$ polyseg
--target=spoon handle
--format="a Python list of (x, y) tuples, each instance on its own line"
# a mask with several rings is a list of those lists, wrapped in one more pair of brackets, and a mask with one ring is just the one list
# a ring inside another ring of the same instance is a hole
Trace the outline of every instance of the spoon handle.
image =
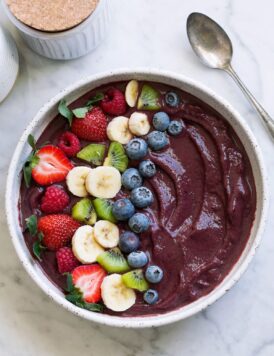
[(274, 139), (274, 121), (270, 116), (259, 103), (247, 88), (241, 80), (230, 64), (225, 70), (232, 77), (242, 90), (246, 96), (250, 101), (253, 105), (257, 111), (267, 127), (273, 139)]

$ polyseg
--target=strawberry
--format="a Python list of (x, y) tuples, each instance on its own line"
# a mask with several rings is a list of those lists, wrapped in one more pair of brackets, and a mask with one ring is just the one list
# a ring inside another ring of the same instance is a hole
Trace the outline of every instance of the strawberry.
[(75, 267), (79, 266), (80, 263), (79, 262), (74, 255), (71, 248), (69, 247), (62, 247), (56, 252), (56, 256), (58, 268), (59, 273), (64, 274), (62, 273), (71, 272)]
[(38, 184), (43, 185), (50, 185), (50, 184), (63, 181), (66, 177), (68, 173), (73, 167), (73, 166), (69, 160), (62, 151), (58, 147), (51, 145), (46, 145), (37, 151), (35, 155), (36, 162), (32, 171), (32, 177)]
[(107, 119), (105, 115), (99, 107), (95, 107), (87, 113), (83, 119), (75, 118), (73, 120), (71, 128), (73, 133), (81, 139), (92, 141), (96, 142), (105, 140), (107, 138), (106, 133), (107, 123)]
[(53, 250), (57, 250), (62, 247), (66, 246), (71, 240), (73, 235), (80, 225), (77, 221), (76, 221), (70, 216), (66, 214), (51, 214), (53, 215), (48, 215), (40, 218), (38, 222), (38, 231), (43, 232), (43, 243), (48, 249)]
[(80, 142), (77, 136), (72, 133), (68, 131), (66, 131), (59, 137), (58, 146), (68, 157), (73, 157), (80, 151), (81, 147)]
[(42, 197), (41, 204), (41, 208), (42, 212), (47, 213), (56, 213), (61, 212), (66, 208), (69, 203), (69, 197), (68, 195), (63, 188), (55, 185), (49, 187), (47, 187), (44, 196)]
[(121, 115), (125, 113), (126, 109), (126, 103), (124, 94), (119, 90), (115, 88), (110, 88), (106, 93), (104, 98), (101, 102), (100, 105), (104, 112), (105, 112), (112, 115)]
[(72, 273), (72, 279), (74, 286), (80, 290), (83, 295), (83, 300), (88, 303), (94, 303), (98, 302), (101, 298), (101, 285), (104, 278), (107, 274), (103, 268), (97, 264), (91, 265), (83, 265), (75, 268)]

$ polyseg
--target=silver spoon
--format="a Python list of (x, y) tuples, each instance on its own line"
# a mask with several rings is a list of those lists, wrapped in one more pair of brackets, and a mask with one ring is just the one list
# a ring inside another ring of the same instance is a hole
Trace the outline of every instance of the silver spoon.
[(250, 92), (240, 79), (232, 67), (231, 62), (233, 51), (231, 40), (223, 29), (214, 21), (206, 15), (199, 13), (191, 13), (187, 20), (187, 32), (188, 38), (193, 49), (197, 56), (209, 67), (219, 69), (225, 70), (236, 82), (253, 105), (266, 125), (272, 137), (274, 138), (274, 121)]

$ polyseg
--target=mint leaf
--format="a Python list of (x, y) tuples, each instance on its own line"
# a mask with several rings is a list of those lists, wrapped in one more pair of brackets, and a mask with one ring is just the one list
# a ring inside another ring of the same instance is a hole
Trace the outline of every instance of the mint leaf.
[(46, 248), (42, 245), (41, 245), (40, 241), (36, 241), (35, 243), (34, 241), (33, 248), (33, 252), (35, 256), (36, 256), (39, 261), (42, 261), (41, 256), (42, 251)]
[(90, 107), (86, 106), (88, 107), (75, 108), (77, 109), (72, 110), (72, 111), (75, 116), (75, 117), (80, 118), (84, 118), (86, 114), (90, 109)]
[(28, 188), (29, 188), (32, 176), (31, 174), (32, 170), (32, 168), (29, 163), (26, 163), (23, 168), (23, 174), (25, 183), (27, 187)]
[(42, 242), (44, 236), (42, 232), (39, 232), (37, 236), (39, 242)]
[(71, 126), (73, 117), (73, 113), (68, 107), (65, 99), (62, 99), (59, 104), (58, 107), (58, 112), (64, 117), (68, 120), (70, 126)]
[(29, 216), (29, 217), (25, 219), (27, 228), (29, 231), (31, 236), (35, 236), (37, 233), (37, 217), (34, 215), (33, 215)]
[(72, 277), (73, 276), (69, 273), (67, 273), (67, 284), (66, 291), (69, 292), (73, 292), (73, 291), (75, 288), (73, 284)]
[(28, 141), (27, 139), (29, 145), (31, 146), (33, 150), (36, 150), (36, 142), (33, 136), (33, 135), (30, 134), (28, 137)]
[(90, 311), (97, 312), (102, 312), (104, 308), (105, 307), (101, 304), (97, 303), (86, 303), (88, 302), (78, 303), (76, 301), (76, 305), (82, 308), (86, 309)]
[(104, 99), (104, 94), (102, 93), (98, 93), (88, 101), (86, 105), (89, 106), (90, 106)]

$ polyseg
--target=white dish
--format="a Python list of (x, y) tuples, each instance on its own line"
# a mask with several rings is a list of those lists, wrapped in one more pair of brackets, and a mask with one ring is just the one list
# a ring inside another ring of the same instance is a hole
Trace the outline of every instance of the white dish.
[[(84, 79), (62, 91), (42, 107), (24, 132), (18, 144), (11, 162), (7, 181), (6, 200), (6, 209), (7, 219), (14, 246), (22, 263), (32, 278), (44, 291), (49, 297), (69, 311), (86, 319), (108, 325), (122, 327), (148, 327), (164, 325), (186, 318), (204, 309), (219, 298), (234, 285), (246, 269), (255, 253), (260, 241), (265, 223), (268, 204), (268, 195), (266, 185), (266, 175), (260, 150), (252, 133), (248, 126), (238, 113), (223, 99), (218, 96), (209, 89), (185, 77), (167, 72), (145, 69), (147, 70), (122, 70), (100, 74)], [(66, 300), (62, 292), (56, 288), (43, 272), (40, 267), (31, 256), (25, 243), (18, 220), (18, 200), (20, 191), (21, 175), (21, 169), (30, 151), (27, 141), (28, 134), (38, 137), (56, 114), (58, 102), (65, 96), (69, 103), (90, 90), (106, 83), (131, 79), (136, 79), (159, 82), (177, 87), (199, 98), (211, 106), (227, 119), (241, 140), (249, 157), (253, 170), (257, 193), (257, 205), (255, 219), (249, 240), (240, 258), (226, 277), (211, 293), (186, 306), (165, 314), (142, 317), (120, 317), (94, 313), (77, 307)]]

